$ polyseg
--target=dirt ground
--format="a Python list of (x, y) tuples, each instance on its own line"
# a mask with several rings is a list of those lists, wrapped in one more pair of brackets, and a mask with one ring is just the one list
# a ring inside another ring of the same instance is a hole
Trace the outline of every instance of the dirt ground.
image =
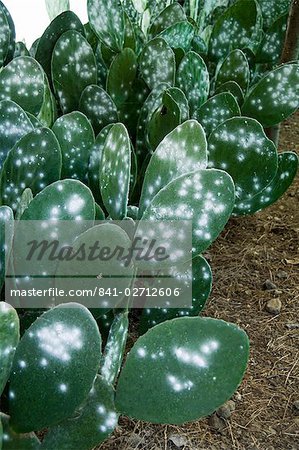
[[(180, 427), (174, 426), (158, 426), (121, 418), (119, 426), (113, 436), (98, 448), (102, 450), (174, 450), (179, 448), (183, 450), (226, 450), (230, 449), (247, 450), (292, 450), (299, 449), (299, 412), (294, 406), (294, 402), (299, 399), (299, 204), (299, 177), (278, 203), (255, 216), (231, 220), (226, 229), (210, 250), (208, 256), (212, 266), (214, 277), (213, 289), (205, 315), (230, 321), (239, 325), (247, 331), (251, 342), (251, 356), (247, 372), (242, 384), (233, 398), (236, 408), (231, 417), (213, 429), (209, 418)], [(296, 150), (299, 154), (299, 113), (283, 125), (280, 142), (280, 150)], [(273, 298), (280, 298), (282, 305), (281, 314), (271, 315), (265, 309), (267, 302)], [(270, 280), (277, 286), (274, 290), (264, 290), (265, 280)], [(174, 442), (182, 444), (180, 448)]]

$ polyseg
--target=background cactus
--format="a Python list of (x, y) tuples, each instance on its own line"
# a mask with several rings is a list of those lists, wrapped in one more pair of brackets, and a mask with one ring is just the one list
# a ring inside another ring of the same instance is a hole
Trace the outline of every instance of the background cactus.
[[(21, 248), (21, 234), (13, 220), (34, 221), (36, 229), (50, 221), (70, 221), (67, 232), (56, 226), (57, 238), (76, 247), (83, 242), (92, 243), (95, 239), (129, 245), (140, 230), (147, 232), (146, 221), (193, 221), (192, 252), (187, 261), (177, 258), (171, 267), (164, 265), (161, 273), (192, 289), (192, 307), (149, 309), (146, 301), (138, 325), (141, 336), (126, 357), (126, 345), (131, 315), (127, 308), (114, 310), (105, 303), (89, 309), (77, 304), (59, 305), (49, 311), (19, 311), (23, 336), (19, 344), (18, 313), (7, 303), (0, 303), (0, 391), (8, 383), (3, 399), (9, 391), (9, 408), (1, 414), (3, 450), (14, 447), (50, 450), (92, 449), (114, 431), (120, 413), (142, 420), (178, 424), (210, 414), (230, 397), (241, 381), (247, 364), (249, 343), (246, 334), (234, 325), (218, 320), (198, 317), (210, 294), (212, 279), (211, 267), (202, 255), (221, 232), (232, 215), (252, 214), (274, 203), (288, 189), (297, 171), (298, 157), (290, 151), (278, 153), (275, 144), (266, 136), (265, 128), (279, 123), (293, 113), (299, 106), (299, 66), (297, 61), (279, 65), (290, 2), (269, 0), (220, 0), (200, 2), (113, 0), (87, 0), (89, 22), (84, 26), (65, 1), (54, 2), (47, 0), (52, 22), (29, 51), (23, 43), (15, 43), (14, 25), (8, 11), (0, 0), (0, 251), (1, 287), (9, 264), (18, 273), (21, 254), (11, 249), (13, 239), (16, 248)], [(141, 275), (143, 267), (135, 261), (124, 272), (124, 288), (136, 285), (135, 275)], [(113, 268), (113, 261), (109, 267), (86, 264), (83, 268), (95, 283), (99, 272)], [(45, 427), (50, 429), (41, 444), (33, 433)], [(49, 268), (40, 263), (31, 267), (44, 276)], [(176, 235), (170, 243), (174, 253), (182, 244)], [(42, 238), (50, 238), (50, 231), (45, 227)], [(82, 263), (76, 266), (76, 274), (82, 274)], [(111, 223), (111, 219), (121, 220), (120, 224)], [(103, 354), (101, 350), (102, 337), (105, 344)], [(34, 281), (28, 275), (27, 286)], [(106, 222), (95, 224), (94, 219)]]

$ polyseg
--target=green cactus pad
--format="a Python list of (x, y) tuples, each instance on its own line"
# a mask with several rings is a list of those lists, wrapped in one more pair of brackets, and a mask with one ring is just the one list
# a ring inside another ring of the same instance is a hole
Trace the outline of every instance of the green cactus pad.
[(194, 120), (190, 120), (179, 126), (164, 138), (153, 154), (146, 171), (141, 196), (139, 213), (141, 218), (143, 213), (157, 193), (170, 182), (182, 175), (196, 170), (206, 168), (207, 164), (207, 144), (204, 131), (199, 123)]
[(97, 73), (95, 56), (91, 47), (85, 38), (77, 31), (70, 30), (64, 33), (58, 40), (55, 45), (52, 58), (52, 76), (53, 84), (61, 106), (63, 113), (71, 112), (78, 109), (80, 97), (87, 86), (97, 83)]
[(14, 56), (14, 58), (16, 58), (20, 56), (30, 56), (30, 54), (26, 46), (23, 42), (19, 41), (21, 42), (16, 42)]
[(53, 132), (49, 129), (45, 128), (41, 128), (32, 131), (20, 139), (10, 151), (4, 163), (0, 179), (0, 200), (2, 204), (10, 206), (16, 212), (23, 192), (25, 188), (30, 187), (34, 196), (47, 186), (53, 182), (60, 179), (61, 169), (61, 153), (59, 144)]
[(254, 0), (240, 0), (235, 3), (220, 16), (216, 22), (213, 28), (209, 43), (209, 55), (212, 60), (220, 60), (224, 58), (234, 49), (249, 49), (253, 51), (257, 49), (261, 38), (262, 28), (262, 15), (258, 3)]
[(243, 378), (249, 355), (249, 342), (246, 333), (234, 325), (220, 320), (205, 318), (179, 318), (161, 324), (148, 331), (144, 336), (140, 337), (129, 354), (119, 380), (116, 393), (116, 407), (122, 413), (135, 418), (156, 423), (182, 424), (210, 414), (231, 397)]
[(176, 3), (171, 4), (162, 11), (153, 21), (148, 32), (148, 37), (152, 38), (159, 34), (166, 29), (175, 24), (179, 22), (185, 21), (187, 18), (184, 10), (180, 4), (176, 2)]
[[(8, 45), (7, 47), (7, 42), (2, 37), (2, 46), (4, 42), (4, 47), (6, 50), (6, 57), (4, 61), (5, 64), (9, 63), (13, 58), (14, 57), (15, 45), (15, 34), (16, 36), (14, 23), (10, 14), (8, 10), (4, 4), (0, 1), (0, 9), (2, 17), (5, 15), (6, 21), (9, 28), (9, 40)], [(1, 31), (3, 30), (4, 35), (5, 37), (6, 31), (6, 25), (5, 20), (3, 20), (3, 24), (4, 28), (0, 27)], [(1, 63), (0, 66), (1, 68)]]
[(235, 81), (241, 88), (246, 93), (249, 84), (250, 78), (250, 71), (248, 61), (244, 53), (241, 50), (237, 49), (231, 52), (225, 59), (220, 66), (217, 72), (216, 84), (216, 88), (220, 86), (229, 81)]
[(9, 258), (11, 250), (14, 232), (14, 221), (13, 212), (10, 207), (4, 206), (0, 206), (0, 229), (1, 233), (0, 238), (0, 291), (3, 285), (7, 268), (9, 262)]
[(163, 95), (162, 99), (162, 103), (153, 114), (150, 119), (147, 126), (147, 135), (151, 150), (155, 150), (165, 136), (173, 130), (182, 122), (181, 118), (181, 114), (180, 107), (173, 97), (172, 92), (166, 90)]
[(124, 46), (124, 48), (129, 48), (136, 52), (137, 48), (137, 38), (134, 26), (130, 18), (126, 12), (124, 12), (125, 22)]
[(268, 29), (279, 17), (285, 14), (289, 11), (290, 3), (291, 5), (291, 0), (258, 0), (258, 2), (261, 8), (263, 19), (264, 28)]
[(188, 101), (184, 93), (180, 89), (175, 87), (170, 87), (172, 88), (168, 88), (167, 92), (177, 104), (180, 110), (181, 119), (182, 123), (188, 120), (189, 118), (189, 106)]
[(4, 10), (2, 9), (2, 5), (0, 2), (0, 56), (0, 67), (2, 67), (3, 66), (7, 56), (9, 44), (10, 42), (10, 30)]
[[(32, 324), (22, 337), (15, 355), (9, 390), (11, 423), (12, 428), (18, 432), (28, 432), (51, 426), (69, 417), (82, 402), (86, 399), (91, 388), (99, 366), (101, 353), (101, 338), (95, 320), (86, 308), (76, 303), (69, 303), (52, 309), (46, 312)], [(25, 413), (30, 410), (30, 415)]]
[(124, 41), (125, 21), (123, 7), (119, 4), (118, 0), (88, 0), (87, 4), (89, 20), (91, 26), (101, 41), (105, 43), (110, 48), (116, 52), (122, 50)]
[(179, 48), (187, 52), (190, 50), (195, 31), (194, 27), (189, 21), (184, 21), (174, 24), (160, 33), (159, 37), (164, 39), (168, 44), (172, 48), (177, 49)]
[(104, 221), (105, 219), (105, 214), (101, 207), (97, 204), (95, 204), (95, 220), (98, 221)]
[(274, 203), (285, 193), (292, 183), (296, 175), (298, 167), (298, 156), (292, 152), (285, 152), (278, 155), (278, 169), (276, 174), (267, 187), (264, 188), (260, 193), (248, 200), (236, 203), (234, 211), (234, 215), (242, 215), (253, 214), (258, 211), (266, 208)]
[(261, 63), (273, 63), (271, 64), (279, 63), (282, 54), (283, 48), (286, 32), (287, 27), (288, 13), (278, 18), (271, 26), (265, 35), (261, 43), (258, 51), (256, 57), (256, 62)]
[(229, 93), (234, 96), (236, 100), (240, 106), (243, 104), (244, 100), (244, 96), (243, 92), (241, 88), (236, 82), (232, 81), (228, 81), (216, 89), (215, 94), (224, 93)]
[(239, 106), (235, 98), (232, 94), (225, 92), (227, 93), (221, 93), (214, 96), (207, 100), (196, 113), (198, 121), (200, 122), (204, 129), (207, 136), (209, 136), (214, 129), (222, 123), (227, 120), (234, 117), (241, 115)]
[(4, 100), (0, 102), (0, 133), (1, 137), (0, 142), (0, 167), (2, 168), (3, 163), (8, 153), (13, 147), (20, 138), (28, 133), (34, 129), (29, 119), (23, 109), (18, 105), (12, 101), (8, 100)]
[(267, 138), (262, 127), (256, 120), (242, 117), (237, 117), (228, 120), (222, 124), (218, 126), (210, 136), (208, 143), (209, 153), (209, 167), (215, 167), (224, 170), (230, 174), (234, 181), (236, 189), (236, 202), (238, 203), (251, 198), (265, 188), (273, 178), (277, 170), (277, 153), (276, 148), (273, 142)]
[(142, 219), (147, 220), (192, 220), (193, 226), (193, 238), (194, 256), (203, 253), (218, 236), (223, 229), (231, 214), (233, 207), (235, 198), (234, 193), (234, 185), (230, 176), (226, 173), (222, 171), (213, 169), (207, 170), (203, 169), (180, 177), (171, 182), (156, 195), (149, 206), (144, 213)]
[(78, 450), (89, 450), (100, 444), (112, 433), (116, 426), (118, 421), (118, 415), (115, 410), (114, 401), (114, 393), (113, 389), (105, 380), (98, 376), (95, 381), (94, 385), (87, 399), (82, 406), (78, 409), (73, 417), (61, 423), (50, 429), (43, 442), (42, 446), (42, 450)]
[(81, 96), (79, 106), (79, 110), (87, 116), (91, 123), (94, 129), (96, 135), (105, 127), (109, 124), (118, 122), (118, 115), (116, 106), (111, 97), (107, 94), (105, 90), (98, 86), (94, 85), (89, 85), (91, 86), (86, 87)]
[(3, 445), (2, 450), (39, 450), (41, 445), (39, 440), (34, 433), (22, 434), (18, 434), (14, 432), (10, 426), (10, 418), (4, 414), (0, 413), (0, 419), (3, 425)]
[(152, 116), (153, 114), (162, 103), (163, 95), (166, 89), (171, 86), (165, 83), (162, 83), (153, 89), (145, 101), (141, 109), (140, 114), (138, 121), (137, 128), (137, 137), (136, 150), (137, 158), (143, 158), (145, 153), (149, 150), (150, 146), (147, 140), (146, 131), (147, 133), (147, 125), (148, 121)]
[(126, 48), (120, 53), (115, 57), (112, 63), (108, 72), (107, 83), (107, 91), (110, 95), (115, 104), (120, 107), (128, 100), (134, 81), (136, 77), (137, 69), (137, 58), (133, 50)]
[(77, 179), (81, 181), (86, 181), (90, 154), (90, 149), (95, 140), (93, 128), (85, 115), (80, 112), (76, 111), (59, 118), (55, 123), (52, 128), (57, 138), (61, 148), (62, 158), (62, 165), (61, 178), (68, 178)]
[(26, 111), (31, 113), (36, 116), (40, 113), (42, 107), (44, 102), (44, 98), (46, 87), (45, 75), (42, 68), (39, 63), (32, 58), (27, 56), (14, 59), (0, 72), (0, 100), (13, 100)]
[(102, 199), (100, 191), (100, 169), (102, 158), (103, 151), (107, 137), (113, 125), (111, 124), (104, 127), (98, 135), (93, 146), (91, 147), (90, 152), (90, 157), (88, 171), (88, 184), (93, 194), (95, 199), (98, 203), (102, 204)]
[(137, 78), (133, 81), (132, 88), (128, 92), (128, 96), (124, 95), (125, 101), (118, 109), (119, 117), (119, 121), (125, 125), (128, 130), (130, 136), (135, 140), (136, 132), (136, 125), (138, 121), (141, 109), (149, 93), (149, 90), (145, 82), (141, 78)]
[(50, 89), (50, 87), (46, 77), (45, 78), (45, 90), (44, 101), (40, 112), (38, 116), (37, 115), (38, 120), (43, 124), (41, 125), (51, 128), (57, 116), (57, 107), (55, 98)]
[(53, 20), (47, 28), (41, 37), (37, 44), (35, 56), (36, 60), (41, 64), (50, 82), (51, 82), (52, 78), (51, 69), (51, 61), (54, 48), (57, 41), (61, 35), (70, 30), (75, 30), (79, 32), (84, 36), (84, 28), (78, 17), (73, 12), (69, 11), (65, 11)]
[(42, 128), (43, 126), (39, 119), (30, 113), (27, 112), (26, 114), (29, 119), (31, 123), (34, 128)]
[(163, 38), (155, 38), (147, 43), (142, 52), (139, 59), (141, 76), (147, 84), (150, 89), (156, 88), (159, 84), (164, 83), (174, 84), (175, 70), (175, 57), (171, 48)]
[(4, 302), (0, 302), (0, 365), (1, 369), (0, 374), (0, 395), (1, 395), (11, 372), (15, 351), (19, 341), (19, 321), (17, 313), (9, 304)]
[(127, 130), (124, 125), (119, 123), (112, 126), (107, 138), (104, 146), (100, 170), (100, 188), (103, 201), (106, 208), (112, 219), (119, 220), (123, 219), (126, 215), (128, 200), (130, 179), (131, 163), (131, 145)]
[(114, 385), (120, 371), (125, 350), (126, 343), (127, 339), (129, 322), (128, 319), (128, 313), (124, 312), (117, 315), (114, 320), (112, 324), (109, 332), (109, 336), (104, 350), (100, 369), (100, 373), (109, 385)]
[(70, 1), (68, 0), (45, 0), (47, 9), (48, 15), (51, 21), (65, 11), (69, 10), (70, 8)]
[(58, 181), (46, 187), (43, 191), (36, 195), (23, 214), (21, 218), (23, 220), (49, 220), (53, 219), (66, 220), (78, 220), (82, 219), (88, 221), (94, 220), (95, 210), (94, 201), (91, 193), (89, 189), (79, 181), (73, 180), (61, 180), (63, 181)]
[(207, 261), (203, 257), (199, 256), (192, 260), (192, 269), (190, 268), (190, 264), (188, 263), (179, 267), (174, 267), (167, 271), (163, 271), (159, 276), (170, 274), (184, 285), (188, 284), (192, 290), (192, 306), (191, 308), (151, 309), (143, 309), (142, 315), (140, 321), (139, 330), (142, 335), (150, 328), (164, 321), (184, 316), (198, 316), (204, 307), (207, 300), (210, 294), (212, 285), (212, 276), (211, 269)]
[(209, 76), (207, 68), (204, 61), (196, 52), (189, 51), (182, 60), (179, 66), (176, 77), (176, 84), (185, 94), (188, 100), (190, 108), (190, 114), (191, 118), (196, 118), (196, 110), (207, 100), (210, 86), (209, 83)]
[(32, 200), (33, 200), (33, 196), (32, 192), (30, 188), (26, 188), (23, 192), (20, 199), (16, 213), (16, 220), (19, 220), (23, 214), (25, 210), (29, 205)]
[(267, 74), (249, 91), (242, 109), (242, 114), (255, 118), (265, 127), (271, 127), (281, 122), (291, 115), (299, 106), (299, 64), (285, 64)]

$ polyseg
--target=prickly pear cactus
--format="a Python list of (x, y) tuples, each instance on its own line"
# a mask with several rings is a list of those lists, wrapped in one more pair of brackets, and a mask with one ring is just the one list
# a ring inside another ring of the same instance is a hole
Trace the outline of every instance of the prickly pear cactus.
[(229, 93), (234, 96), (237, 102), (240, 106), (243, 105), (244, 101), (244, 95), (242, 90), (240, 86), (234, 81), (229, 81), (221, 85), (216, 89), (215, 94), (224, 93)]
[(231, 93), (227, 92), (223, 92), (212, 97), (207, 100), (199, 109), (196, 114), (198, 120), (203, 127), (207, 136), (208, 136), (216, 129), (218, 125), (231, 118), (236, 117), (241, 115), (240, 109), (237, 102), (235, 98)]
[(128, 201), (130, 179), (131, 159), (131, 145), (127, 130), (122, 124), (115, 124), (110, 130), (106, 140), (103, 152), (100, 170), (100, 185), (102, 198), (105, 206), (108, 212), (112, 218), (117, 220), (122, 219), (126, 216), (126, 212)]
[(179, 126), (164, 138), (157, 148), (152, 157), (146, 170), (139, 207), (139, 213), (141, 217), (145, 209), (150, 205), (151, 201), (160, 190), (170, 182), (181, 175), (199, 169), (206, 168), (207, 164), (207, 145), (204, 132), (200, 124), (194, 120), (190, 120)]
[(114, 124), (110, 124), (103, 128), (96, 138), (94, 145), (90, 148), (90, 155), (88, 171), (88, 184), (92, 192), (95, 199), (98, 203), (102, 204), (102, 200), (100, 190), (100, 170), (103, 152), (103, 151), (107, 137), (113, 125)]
[(178, 68), (176, 76), (176, 84), (185, 94), (188, 100), (190, 109), (190, 115), (192, 118), (196, 118), (196, 110), (207, 100), (210, 86), (209, 83), (209, 75), (204, 61), (199, 55), (192, 51), (191, 51), (185, 55)]
[[(95, 321), (86, 308), (77, 304), (69, 303), (55, 308), (44, 313), (26, 332), (19, 343), (14, 360), (9, 389), (11, 425), (16, 432), (27, 432), (51, 426), (71, 416), (75, 410), (87, 397), (99, 368), (101, 352), (101, 338)], [(30, 409), (30, 415), (25, 414)], [(64, 407), (60, 408), (63, 401)]]
[[(96, 62), (94, 54), (91, 47), (84, 37), (77, 31), (71, 30), (66, 32), (59, 38), (54, 47), (52, 59), (52, 79), (56, 94), (58, 96), (61, 108), (64, 114), (78, 109), (80, 98), (82, 93), (87, 86), (97, 83)], [(64, 66), (64, 70), (60, 69)]]
[(80, 182), (75, 180), (61, 180), (50, 185), (37, 195), (36, 195), (22, 215), (21, 220), (49, 220), (53, 219), (66, 220), (80, 220), (80, 218), (88, 221), (94, 219), (95, 211), (94, 201), (90, 191), (87, 187)]
[(8, 64), (0, 73), (0, 100), (11, 100), (15, 102), (25, 110), (36, 116), (41, 112), (47, 87), (44, 73), (42, 68), (36, 60), (28, 56), (24, 56), (15, 59)]
[(249, 91), (242, 108), (242, 113), (256, 119), (265, 127), (270, 127), (281, 122), (298, 109), (299, 103), (299, 64), (288, 64), (281, 66), (267, 74)]
[(55, 450), (59, 449), (64, 450), (74, 449), (89, 450), (103, 442), (114, 430), (117, 424), (119, 414), (115, 411), (114, 400), (114, 392), (112, 387), (102, 377), (97, 376), (88, 396), (86, 400), (76, 411), (74, 416), (55, 426), (50, 429), (43, 442), (41, 448), (43, 450)]
[(93, 127), (96, 134), (100, 133), (103, 128), (110, 124), (118, 122), (118, 112), (115, 104), (109, 95), (105, 90), (98, 86), (94, 85), (90, 85), (84, 90), (80, 99), (79, 110), (86, 115), (90, 121)]
[(116, 391), (116, 407), (123, 414), (142, 420), (158, 423), (180, 424), (210, 414), (230, 397), (240, 383), (244, 373), (248, 359), (249, 347), (248, 337), (244, 332), (234, 325), (218, 320), (206, 318), (178, 318), (156, 326), (139, 338), (128, 356), (120, 376)]
[(3, 9), (2, 8), (2, 4), (1, 2), (0, 9), (0, 27), (1, 31), (0, 36), (0, 67), (2, 67), (3, 66), (7, 56), (10, 39), (10, 31), (6, 15)]
[(236, 208), (240, 207), (244, 201), (251, 198), (262, 190), (268, 185), (275, 175), (277, 170), (277, 152), (275, 146), (272, 141), (267, 138), (261, 125), (253, 119), (241, 117), (237, 117), (228, 120), (216, 128), (209, 138), (208, 144), (209, 152), (209, 167), (215, 167), (227, 171), (232, 177), (234, 181), (236, 190)]
[(26, 188), (23, 192), (21, 196), (20, 201), (17, 208), (16, 215), (16, 220), (19, 220), (29, 205), (32, 200), (33, 200), (33, 196), (32, 192), (30, 188)]
[(296, 175), (298, 167), (298, 156), (292, 152), (283, 152), (278, 155), (278, 169), (274, 177), (268, 185), (260, 192), (248, 200), (236, 205), (234, 212), (235, 215), (243, 215), (252, 214), (269, 206), (276, 202), (287, 190), (291, 185)]
[(186, 14), (184, 10), (181, 5), (177, 3), (173, 3), (166, 7), (157, 17), (153, 19), (152, 23), (148, 31), (148, 36), (152, 38), (158, 35), (165, 30), (174, 25), (187, 19)]
[(19, 341), (19, 319), (16, 311), (9, 304), (4, 302), (0, 302), (0, 364), (1, 369), (0, 372), (0, 395), (1, 395), (8, 379), (9, 378), (13, 362), (14, 355)]
[(47, 28), (39, 40), (37, 44), (35, 55), (36, 60), (40, 63), (48, 77), (50, 83), (52, 83), (51, 65), (51, 61), (53, 53), (54, 48), (57, 41), (61, 35), (70, 30), (75, 30), (79, 32), (84, 36), (84, 28), (78, 17), (73, 12), (69, 11), (65, 11), (53, 20)]
[(117, 0), (88, 0), (87, 6), (88, 8), (89, 21), (93, 29), (101, 41), (102, 41), (110, 48), (115, 51), (119, 51), (123, 48), (125, 28), (125, 24), (124, 11)]
[(42, 190), (51, 183), (60, 179), (61, 171), (61, 153), (59, 144), (55, 136), (51, 130), (46, 128), (38, 128), (27, 134), (18, 141), (8, 154), (3, 166), (0, 179), (0, 200), (2, 204), (11, 206), (14, 211), (16, 211), (20, 202), (22, 193), (25, 188), (30, 188), (34, 195)]
[(147, 135), (149, 146), (151, 150), (155, 150), (164, 137), (171, 131), (179, 125), (182, 121), (180, 106), (177, 102), (173, 96), (171, 91), (168, 89), (163, 93), (162, 100), (160, 105), (153, 113), (149, 120), (147, 128)]
[(1, 135), (0, 144), (0, 167), (2, 168), (3, 163), (8, 153), (13, 147), (19, 139), (34, 129), (29, 118), (21, 107), (14, 102), (10, 100), (4, 100), (0, 102), (0, 131)]
[(111, 326), (108, 338), (103, 355), (101, 363), (100, 372), (102, 376), (106, 381), (109, 385), (113, 386), (117, 378), (120, 371), (123, 358), (125, 350), (127, 339), (129, 322), (128, 319), (128, 312), (124, 312), (117, 315), (114, 320)]
[(2, 423), (3, 427), (3, 445), (2, 450), (39, 450), (41, 444), (35, 433), (21, 434), (15, 433), (13, 429), (11, 428), (10, 423), (10, 419), (7, 415), (0, 413), (0, 419)]
[(141, 218), (148, 221), (155, 220), (193, 220), (193, 226), (192, 241), (194, 249), (194, 256), (202, 253), (218, 236), (227, 222), (231, 214), (235, 200), (235, 191), (233, 182), (231, 178), (227, 173), (220, 170), (210, 169), (208, 170), (202, 169), (179, 177), (167, 184), (153, 199)]
[(249, 84), (250, 78), (250, 71), (248, 62), (246, 56), (241, 50), (237, 49), (231, 52), (225, 59), (217, 71), (216, 88), (229, 81), (234, 81), (241, 87), (244, 92), (246, 92)]
[(282, 52), (287, 28), (288, 14), (286, 14), (279, 17), (270, 27), (267, 32), (264, 36), (256, 55), (256, 61), (260, 63), (273, 63), (271, 64), (279, 63)]
[(139, 329), (140, 333), (143, 334), (150, 328), (164, 321), (184, 316), (198, 316), (203, 309), (210, 294), (212, 285), (212, 276), (211, 269), (207, 261), (203, 257), (199, 256), (192, 260), (192, 269), (189, 263), (174, 267), (168, 270), (163, 271), (160, 275), (164, 275), (173, 277), (181, 284), (182, 288), (187, 285), (192, 291), (192, 306), (189, 308), (161, 308), (149, 309), (145, 307), (142, 312)]
[(144, 48), (140, 56), (139, 60), (141, 75), (144, 80), (150, 89), (152, 89), (163, 83), (174, 84), (175, 70), (175, 57), (171, 48), (163, 38), (153, 38)]
[(209, 55), (212, 60), (219, 60), (224, 58), (231, 51), (235, 49), (241, 49), (239, 50), (249, 49), (255, 51), (258, 47), (262, 34), (262, 15), (257, 1), (253, 0), (238, 0), (220, 16), (214, 25), (209, 43)]
[(59, 118), (53, 125), (52, 129), (60, 145), (62, 157), (61, 178), (70, 178), (79, 180), (84, 182), (87, 178), (87, 173), (90, 154), (89, 152), (91, 147), (94, 143), (95, 138), (93, 129), (89, 121), (85, 115), (77, 111), (65, 115)]
[[(91, 247), (96, 241), (129, 249), (136, 235), (153, 232), (152, 221), (162, 221), (159, 238), (166, 238), (173, 258), (160, 267), (160, 278), (154, 280), (159, 288), (165, 278), (193, 291), (192, 302), (173, 308), (161, 294), (160, 308), (151, 309), (151, 300), (144, 297), (144, 309), (140, 312), (139, 331), (142, 335), (125, 358), (129, 321), (128, 308), (135, 305), (134, 298), (126, 296), (128, 289), (140, 285), (153, 286), (144, 276), (144, 270), (156, 277), (155, 266), (135, 259), (127, 266), (114, 259), (97, 263), (77, 261), (66, 270), (66, 276), (85, 277), (94, 288), (114, 283), (113, 274), (120, 274), (119, 297), (113, 299), (108, 290), (96, 304), (89, 297), (84, 307), (77, 304), (59, 305), (61, 298), (41, 298), (37, 310), (20, 310), (22, 340), (18, 346), (17, 315), (11, 308), (5, 317), (13, 317), (15, 325), (5, 319), (0, 306), (0, 386), (2, 391), (10, 375), (10, 417), (1, 415), (2, 450), (22, 449), (67, 450), (77, 448), (88, 450), (100, 444), (114, 430), (120, 413), (144, 420), (177, 424), (209, 414), (232, 395), (242, 378), (248, 358), (248, 339), (244, 332), (225, 322), (197, 317), (204, 307), (211, 290), (212, 275), (210, 266), (201, 255), (223, 230), (230, 217), (251, 214), (272, 204), (288, 189), (297, 172), (298, 158), (293, 152), (278, 153), (274, 143), (267, 138), (264, 129), (280, 123), (298, 108), (299, 86), (298, 62), (279, 65), (291, 0), (220, 0), (180, 2), (173, 0), (87, 0), (89, 22), (84, 25), (69, 8), (68, 0), (47, 1), (53, 20), (29, 50), (22, 42), (16, 44), (13, 20), (0, 0), (0, 206), (0, 289), (8, 272), (17, 274), (15, 288), (35, 287), (35, 275), (48, 287), (61, 287), (58, 275), (54, 280), (48, 276), (62, 269), (58, 261), (31, 261), (30, 274), (21, 275), (21, 264), (24, 254), (22, 223), (16, 227), (13, 220), (30, 221), (30, 233), (41, 232), (44, 240), (58, 240), (77, 249), (84, 244)], [(190, 234), (181, 230), (169, 237), (168, 222), (187, 221), (190, 225)], [(45, 428), (49, 430), (41, 444), (30, 431)], [(107, 343), (102, 356), (99, 330)], [(192, 238), (192, 252), (181, 255)], [(67, 292), (65, 301), (74, 300)], [(113, 219), (122, 221), (118, 225), (111, 223)], [(60, 224), (67, 220), (67, 229)]]

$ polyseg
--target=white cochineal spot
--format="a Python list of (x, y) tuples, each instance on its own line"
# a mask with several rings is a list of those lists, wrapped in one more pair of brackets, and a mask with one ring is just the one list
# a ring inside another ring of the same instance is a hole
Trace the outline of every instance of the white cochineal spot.
[(167, 376), (167, 380), (173, 390), (178, 393), (186, 390), (190, 391), (194, 385), (194, 383), (190, 380), (183, 380), (173, 375), (169, 374)]
[[(69, 327), (62, 323), (58, 322), (52, 325), (40, 327), (36, 333), (36, 336), (39, 348), (48, 355), (63, 362), (67, 362), (71, 360), (73, 352), (82, 349), (84, 343), (81, 330), (76, 327)], [(41, 365), (46, 367), (47, 361), (44, 357), (41, 361)]]

